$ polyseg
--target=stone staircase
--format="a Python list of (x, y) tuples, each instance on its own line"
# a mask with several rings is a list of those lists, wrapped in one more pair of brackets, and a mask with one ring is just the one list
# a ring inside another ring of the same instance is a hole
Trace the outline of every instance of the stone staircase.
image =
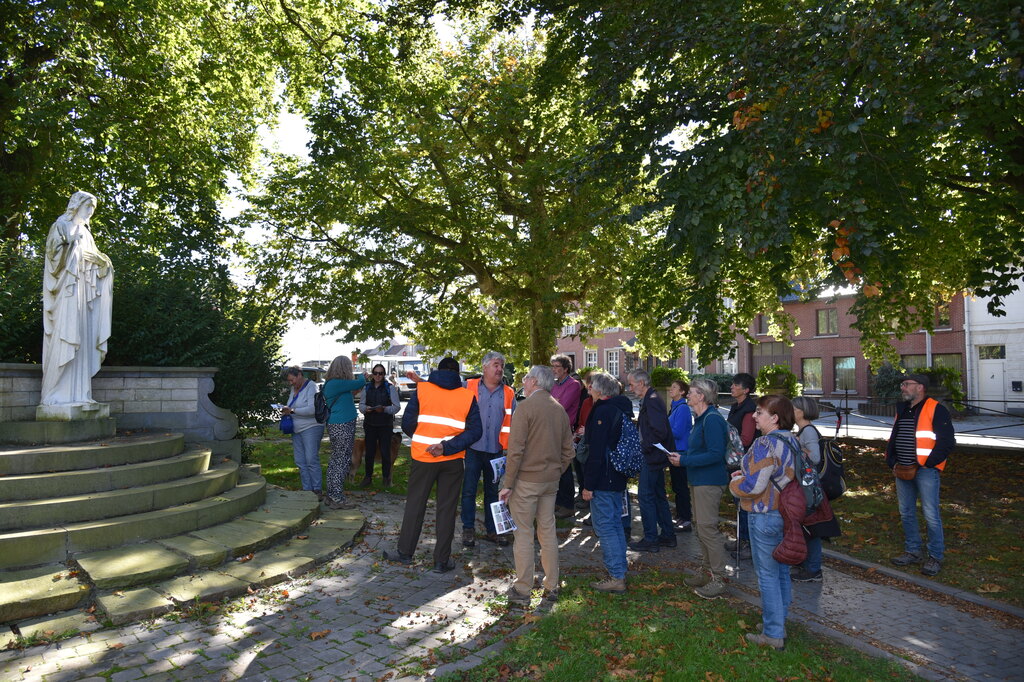
[(304, 531), (319, 515), (319, 504), (313, 493), (268, 489), (262, 476), (230, 459), (213, 458), (208, 448), (185, 445), (182, 434), (147, 433), (55, 446), (0, 446), (0, 648), (13, 640), (45, 632), (42, 639), (158, 615), (194, 601), (216, 600), (302, 573), (348, 544), (365, 522), (360, 514), (332, 515), (335, 519)]

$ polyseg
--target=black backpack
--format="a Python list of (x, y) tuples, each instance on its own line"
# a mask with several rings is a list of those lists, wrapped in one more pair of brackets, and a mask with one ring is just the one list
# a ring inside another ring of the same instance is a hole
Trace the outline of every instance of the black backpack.
[(844, 477), (844, 471), (842, 451), (837, 442), (833, 439), (821, 437), (818, 442), (821, 455), (821, 461), (819, 465), (819, 476), (822, 488), (830, 501), (840, 497), (848, 490)]
[(337, 396), (329, 405), (327, 402), (323, 393), (322, 385), (317, 391), (314, 397), (314, 410), (315, 418), (318, 423), (325, 424), (329, 418), (334, 404), (340, 396)]

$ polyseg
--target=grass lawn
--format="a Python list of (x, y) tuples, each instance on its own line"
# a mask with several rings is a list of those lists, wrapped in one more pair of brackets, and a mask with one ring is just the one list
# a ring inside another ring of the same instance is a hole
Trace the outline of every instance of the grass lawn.
[[(650, 570), (630, 576), (630, 592), (622, 596), (604, 595), (589, 588), (592, 577), (566, 576), (558, 605), (552, 613), (538, 620), (528, 633), (511, 641), (505, 649), (474, 669), (438, 679), (449, 680), (500, 680), (521, 678), (566, 681), (620, 679), (674, 680), (907, 680), (918, 679), (896, 663), (872, 657), (817, 636), (792, 623), (787, 625), (787, 649), (781, 652), (748, 644), (743, 634), (755, 631), (760, 619), (759, 609), (731, 600), (703, 601), (681, 582), (682, 576)], [(493, 629), (512, 629), (524, 621), (524, 611), (512, 608)]]
[[(260, 465), (263, 475), (269, 483), (286, 489), (297, 490), (301, 489), (298, 469), (294, 461), (291, 436), (282, 434), (274, 424), (253, 430), (247, 435), (248, 444), (251, 449), (247, 455), (247, 462)], [(404, 495), (406, 493), (410, 459), (408, 446), (402, 445), (392, 470), (392, 485), (388, 492)], [(325, 432), (325, 437), (321, 444), (320, 453), (321, 464), (325, 483), (328, 463), (330, 458), (330, 445)], [(379, 492), (384, 490), (379, 457), (375, 464), (373, 484), (366, 490)], [(355, 486), (361, 481), (365, 471), (362, 463), (356, 475)], [(346, 489), (352, 489), (352, 484), (346, 480)]]
[[(990, 454), (957, 454), (954, 450), (941, 477), (940, 502), (946, 548), (942, 571), (932, 580), (1018, 606), (1024, 606), (1024, 473), (1020, 453)], [(879, 445), (843, 444), (844, 460), (848, 492), (832, 504), (844, 534), (825, 544), (825, 548), (891, 567), (890, 558), (903, 552), (903, 537), (893, 475), (885, 464), (883, 447)], [(722, 513), (727, 519), (735, 514), (734, 507), (723, 502)], [(924, 520), (918, 505), (919, 526), (923, 537), (925, 532)], [(902, 570), (915, 573), (920, 568), (912, 566)]]

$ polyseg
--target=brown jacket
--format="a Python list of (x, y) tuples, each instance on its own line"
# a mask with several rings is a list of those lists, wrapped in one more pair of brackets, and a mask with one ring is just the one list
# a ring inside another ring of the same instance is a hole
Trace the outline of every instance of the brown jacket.
[(538, 389), (517, 406), (512, 418), (507, 455), (504, 488), (514, 489), (517, 480), (533, 482), (549, 482), (558, 480), (573, 458), (572, 436), (567, 415), (560, 403), (547, 391)]

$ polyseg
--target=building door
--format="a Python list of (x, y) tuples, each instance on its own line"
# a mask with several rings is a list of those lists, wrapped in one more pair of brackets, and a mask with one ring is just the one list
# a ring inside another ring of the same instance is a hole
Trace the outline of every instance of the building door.
[(1005, 359), (981, 359), (979, 363), (979, 398), (982, 415), (995, 415), (990, 411), (1006, 412), (1005, 373)]

